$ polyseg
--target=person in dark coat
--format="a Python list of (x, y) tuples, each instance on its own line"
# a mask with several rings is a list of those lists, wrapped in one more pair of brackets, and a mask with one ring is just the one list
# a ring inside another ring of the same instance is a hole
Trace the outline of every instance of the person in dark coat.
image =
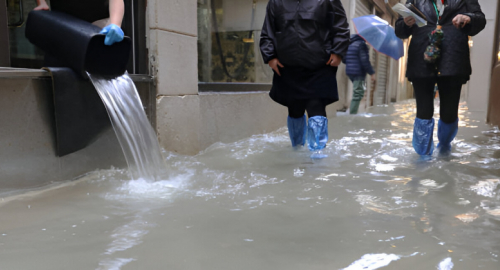
[(350, 43), (347, 53), (343, 61), (346, 65), (346, 73), (353, 84), (353, 95), (350, 107), (350, 114), (357, 114), (361, 99), (363, 98), (366, 88), (365, 78), (367, 74), (371, 75), (372, 82), (376, 80), (375, 73), (369, 59), (369, 53), (368, 48), (364, 40), (359, 35), (355, 34), (351, 36)]
[[(427, 17), (428, 25), (421, 27), (416, 26), (414, 17), (398, 18), (395, 28), (397, 36), (403, 39), (412, 37), (409, 49), (406, 75), (413, 85), (417, 104), (417, 116), (414, 124), (413, 145), (416, 152), (421, 155), (432, 155), (434, 148), (433, 137), (434, 121), (433, 117), (434, 111), (433, 95), (435, 83), (438, 85), (440, 98), (440, 119), (438, 125), (438, 136), (439, 142), (438, 147), (441, 153), (448, 153), (451, 149), (451, 143), (458, 132), (458, 109), (462, 85), (468, 81), (472, 72), (470, 61), (470, 55), (468, 41), (470, 36), (474, 36), (484, 29), (486, 22), (485, 17), (477, 0), (408, 0), (407, 3), (411, 3)], [(438, 22), (444, 33), (444, 38), (441, 45), (441, 55), (436, 64), (429, 64), (424, 61), (424, 53), (429, 43), (429, 34), (435, 29)]]
[[(274, 70), (273, 85), (269, 96), (276, 102), (287, 107), (289, 112), (288, 125), (292, 146), (305, 145), (306, 135), (309, 149), (315, 152), (311, 157), (316, 158), (326, 157), (320, 151), (325, 148), (328, 137), (326, 111), (326, 106), (338, 100), (336, 76), (337, 68), (347, 51), (349, 43), (349, 27), (345, 12), (340, 0), (270, 0), (267, 7), (266, 16), (261, 35), (260, 46), (264, 62)], [(305, 114), (306, 110), (309, 117), (308, 124)]]

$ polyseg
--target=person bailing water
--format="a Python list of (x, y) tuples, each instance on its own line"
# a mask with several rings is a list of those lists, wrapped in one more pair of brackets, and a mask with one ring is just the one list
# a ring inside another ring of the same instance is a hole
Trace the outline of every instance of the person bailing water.
[(408, 54), (407, 71), (406, 75), (413, 84), (417, 105), (417, 116), (414, 123), (413, 142), (413, 147), (418, 154), (424, 156), (431, 156), (434, 150), (433, 133), (435, 123), (433, 118), (434, 110), (434, 86), (438, 84), (440, 101), (440, 119), (438, 125), (438, 137), (439, 141), (438, 148), (441, 154), (448, 154), (451, 150), (451, 144), (458, 132), (458, 110), (462, 85), (468, 81), (472, 72), (471, 68), (468, 41), (468, 36), (474, 36), (484, 29), (486, 22), (485, 17), (477, 0), (426, 0), (422, 1), (408, 0), (406, 4), (412, 4), (428, 18), (428, 25), (418, 28), (414, 17), (399, 18), (395, 25), (396, 35), (403, 40), (412, 36)]
[(124, 33), (121, 27), (125, 9), (123, 0), (111, 0), (107, 1), (103, 0), (50, 0), (51, 7), (47, 4), (46, 0), (37, 0), (38, 6), (33, 10), (49, 10), (50, 8), (55, 11), (63, 12), (91, 23), (102, 28), (101, 34), (106, 35), (104, 43), (109, 46), (113, 45), (114, 43), (121, 42), (124, 38)]
[[(289, 114), (287, 122), (292, 147), (303, 146), (307, 143), (309, 150), (313, 152), (311, 158), (322, 158), (327, 157), (322, 152), (328, 140), (328, 121), (326, 113), (326, 106), (337, 101), (338, 97), (336, 75), (337, 69), (347, 51), (349, 44), (349, 26), (341, 0), (270, 0), (267, 6), (265, 21), (261, 32), (260, 47), (264, 62), (274, 70), (273, 84), (270, 94), (271, 99), (280, 104), (287, 107)], [(306, 111), (309, 119), (305, 115)]]

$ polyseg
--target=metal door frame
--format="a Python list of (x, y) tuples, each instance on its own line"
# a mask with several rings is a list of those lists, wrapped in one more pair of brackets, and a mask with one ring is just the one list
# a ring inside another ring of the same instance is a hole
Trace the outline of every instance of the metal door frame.
[(0, 67), (10, 67), (10, 46), (8, 25), (7, 10), (7, 4), (6, 0), (0, 0)]
[(149, 62), (148, 51), (146, 46), (147, 42), (146, 36), (147, 36), (146, 22), (147, 10), (146, 11), (147, 4), (147, 0), (125, 0), (125, 13), (122, 25), (127, 35), (129, 35), (133, 41), (129, 65), (127, 69), (130, 74), (149, 74)]

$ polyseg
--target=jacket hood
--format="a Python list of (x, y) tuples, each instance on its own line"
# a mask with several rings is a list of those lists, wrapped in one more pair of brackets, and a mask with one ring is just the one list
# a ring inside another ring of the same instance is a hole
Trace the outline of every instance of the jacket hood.
[(350, 43), (352, 43), (360, 40), (364, 41), (358, 34), (355, 34), (351, 35), (350, 39)]

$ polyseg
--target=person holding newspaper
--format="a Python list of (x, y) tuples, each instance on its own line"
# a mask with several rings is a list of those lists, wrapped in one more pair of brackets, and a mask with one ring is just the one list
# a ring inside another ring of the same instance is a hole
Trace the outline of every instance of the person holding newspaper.
[[(406, 75), (413, 85), (417, 104), (417, 114), (414, 125), (413, 140), (413, 147), (418, 154), (424, 156), (432, 155), (434, 148), (433, 136), (434, 122), (433, 116), (434, 112), (434, 85), (438, 85), (440, 96), (440, 119), (438, 125), (438, 137), (439, 141), (438, 148), (441, 154), (449, 153), (451, 149), (451, 143), (458, 132), (458, 112), (461, 88), (470, 78), (472, 71), (470, 61), (470, 54), (468, 42), (470, 36), (474, 36), (484, 29), (486, 22), (485, 17), (477, 0), (408, 0), (407, 4), (422, 13), (426, 17), (427, 25), (416, 24), (418, 19), (411, 16), (401, 17), (397, 20), (395, 28), (397, 36), (402, 39), (412, 37), (409, 49)], [(441, 33), (441, 38), (433, 49), (435, 54), (435, 62), (429, 63), (428, 59), (424, 59), (424, 54), (428, 55), (430, 44), (435, 41), (431, 37), (437, 32)]]

